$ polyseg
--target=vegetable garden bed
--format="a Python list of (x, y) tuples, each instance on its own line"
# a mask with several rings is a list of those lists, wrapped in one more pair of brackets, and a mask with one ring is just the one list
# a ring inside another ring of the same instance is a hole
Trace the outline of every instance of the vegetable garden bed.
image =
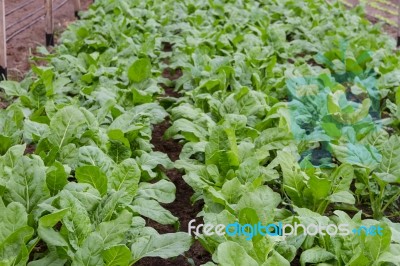
[[(8, 102), (0, 112), (0, 265), (284, 265), (400, 265), (399, 195), (400, 169), (399, 107), (400, 103), (400, 54), (395, 48), (395, 41), (366, 19), (361, 8), (348, 10), (338, 2), (281, 0), (271, 1), (188, 0), (182, 1), (97, 0), (62, 36), (61, 43), (51, 55), (41, 48), (42, 55), (33, 59), (48, 62), (47, 66), (35, 66), (22, 82), (6, 81), (0, 83), (2, 101)], [(207, 230), (194, 238), (194, 228), (200, 224), (232, 226), (235, 232), (207, 234)], [(302, 225), (297, 233), (255, 230), (263, 224), (271, 227)], [(314, 234), (308, 230), (317, 224), (319, 231)], [(329, 228), (339, 229), (341, 234), (330, 232)]]

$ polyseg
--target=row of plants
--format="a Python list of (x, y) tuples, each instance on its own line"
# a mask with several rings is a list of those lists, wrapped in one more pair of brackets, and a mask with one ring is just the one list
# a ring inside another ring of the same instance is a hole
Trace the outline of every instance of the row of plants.
[[(154, 22), (158, 15), (150, 10), (147, 5), (138, 1), (96, 1), (95, 5), (64, 33), (60, 44), (51, 55), (42, 47), (31, 72), (21, 83), (6, 81), (0, 83), (2, 99), (9, 103), (8, 107), (0, 112), (0, 265), (131, 265), (145, 257), (175, 257), (189, 249), (193, 239), (184, 232), (161, 234), (148, 225), (150, 220), (163, 225), (179, 225), (179, 219), (161, 205), (175, 201), (175, 186), (162, 170), (174, 167), (166, 154), (154, 151), (151, 142), (153, 126), (163, 121), (167, 114), (157, 99), (164, 91), (159, 87), (161, 54), (164, 48), (158, 31), (161, 25)], [(159, 1), (160, 11), (167, 4)]]
[(321, 1), (211, 1), (198, 3), (194, 1), (178, 2), (176, 10), (187, 10), (184, 25), (178, 35), (170, 35), (175, 44), (170, 67), (183, 70), (183, 75), (175, 84), (176, 89), (186, 95), (169, 110), (173, 122), (165, 137), (181, 140), (184, 144), (180, 159), (174, 166), (185, 171), (184, 179), (194, 190), (193, 201), (204, 201), (203, 211), (199, 214), (206, 224), (254, 224), (261, 223), (316, 224), (325, 225), (346, 223), (353, 227), (379, 225), (386, 231), (382, 236), (349, 235), (345, 236), (307, 235), (302, 234), (288, 237), (254, 237), (250, 240), (242, 236), (199, 235), (198, 239), (213, 256), (213, 261), (205, 265), (289, 265), (299, 259), (300, 265), (324, 263), (328, 265), (398, 265), (400, 252), (397, 223), (399, 190), (399, 149), (398, 122), (399, 55), (395, 48), (395, 42), (363, 18), (362, 8), (347, 11), (338, 4)]

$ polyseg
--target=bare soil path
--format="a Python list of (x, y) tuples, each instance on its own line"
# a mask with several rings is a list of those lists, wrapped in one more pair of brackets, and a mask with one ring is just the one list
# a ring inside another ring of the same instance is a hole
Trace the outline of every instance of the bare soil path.
[[(18, 80), (22, 79), (25, 73), (30, 69), (29, 58), (31, 54), (35, 51), (36, 47), (45, 45), (44, 20), (44, 0), (5, 0), (6, 20), (7, 35), (10, 39), (7, 43), (7, 56), (9, 75), (9, 79)], [(54, 12), (54, 18), (55, 34), (56, 40), (69, 24), (75, 20), (73, 2), (69, 0), (54, 0), (53, 4)], [(82, 9), (87, 9), (89, 5), (94, 1), (90, 0), (81, 0)], [(27, 27), (24, 31), (23, 27)]]

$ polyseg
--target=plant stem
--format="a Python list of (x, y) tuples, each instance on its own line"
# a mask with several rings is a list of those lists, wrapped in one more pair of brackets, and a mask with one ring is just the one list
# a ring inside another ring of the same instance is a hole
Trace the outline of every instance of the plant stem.
[(392, 204), (394, 200), (400, 196), (400, 189), (395, 195), (390, 198), (390, 199), (385, 205), (382, 209), (382, 211), (381, 209), (382, 213), (388, 208), (390, 204)]

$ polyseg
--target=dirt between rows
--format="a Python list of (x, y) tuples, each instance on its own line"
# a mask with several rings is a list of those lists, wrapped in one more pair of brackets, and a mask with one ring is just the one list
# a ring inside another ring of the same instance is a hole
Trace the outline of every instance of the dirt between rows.
[[(166, 170), (167, 175), (176, 187), (176, 200), (170, 204), (164, 204), (163, 206), (170, 211), (174, 216), (178, 217), (180, 224), (179, 231), (188, 232), (188, 224), (190, 220), (195, 219), (197, 215), (202, 209), (202, 203), (198, 202), (196, 204), (192, 204), (190, 198), (194, 191), (185, 182), (182, 177), (182, 173), (178, 169)], [(149, 265), (152, 266), (193, 266), (192, 262), (196, 265), (201, 265), (211, 260), (211, 256), (200, 244), (197, 239), (188, 252), (183, 255), (171, 259), (151, 258), (144, 258), (134, 265), (145, 266)], [(165, 140), (163, 137), (164, 133), (170, 126), (170, 121), (164, 121), (153, 129), (152, 143), (155, 147), (154, 150), (166, 153), (172, 161), (176, 161), (179, 157), (182, 147), (176, 140)], [(160, 233), (172, 233), (176, 231), (172, 226), (164, 226), (150, 220), (147, 220), (148, 224), (154, 228)], [(166, 95), (170, 97), (175, 97), (174, 93), (170, 90), (166, 90)]]

